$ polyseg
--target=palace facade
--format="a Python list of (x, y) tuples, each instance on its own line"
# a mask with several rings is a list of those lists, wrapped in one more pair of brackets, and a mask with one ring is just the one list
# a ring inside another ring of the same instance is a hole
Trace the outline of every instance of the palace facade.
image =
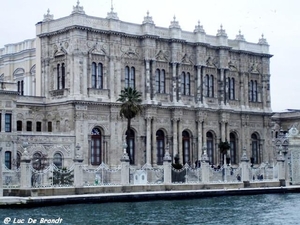
[(239, 164), (244, 147), (255, 164), (274, 161), (274, 151), (271, 134), (272, 130), (270, 92), (270, 59), (269, 46), (263, 35), (257, 43), (248, 43), (240, 32), (235, 39), (229, 39), (222, 25), (215, 36), (206, 34), (202, 25), (196, 24), (194, 31), (183, 31), (175, 17), (167, 28), (157, 27), (148, 12), (141, 24), (135, 24), (121, 21), (113, 10), (107, 14), (106, 18), (87, 16), (78, 2), (70, 15), (62, 18), (56, 19), (48, 12), (42, 21), (36, 24), (36, 38), (18, 43), (5, 45), (0, 51), (0, 96), (1, 124), (0, 143), (7, 168), (11, 168), (19, 165), (22, 154), (26, 148), (31, 157), (34, 168), (39, 169), (52, 161), (59, 167), (67, 167), (77, 158), (82, 158), (84, 164), (95, 168), (102, 162), (112, 166), (119, 165), (123, 151), (127, 120), (122, 120), (119, 115), (120, 103), (116, 102), (123, 87), (134, 87), (143, 94), (143, 112), (133, 120), (129, 146), (130, 164), (137, 166), (148, 164), (154, 166), (162, 164), (167, 147), (173, 159), (178, 154), (180, 163), (194, 166), (196, 161), (200, 159), (204, 149), (207, 153), (210, 164), (217, 165), (222, 163), (218, 143), (227, 140), (230, 144), (230, 156), (232, 164)]

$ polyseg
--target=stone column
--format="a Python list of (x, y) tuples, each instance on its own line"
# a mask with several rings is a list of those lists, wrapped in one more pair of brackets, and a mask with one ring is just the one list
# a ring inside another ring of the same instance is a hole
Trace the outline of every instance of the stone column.
[(146, 163), (147, 165), (151, 165), (151, 122), (152, 118), (150, 117), (146, 117)]
[(197, 68), (197, 89), (196, 91), (197, 95), (197, 99), (196, 97), (198, 105), (199, 105), (202, 103), (201, 99), (202, 101), (201, 96), (201, 85), (202, 87), (201, 83), (202, 85), (201, 78), (201, 66), (198, 65)]
[(178, 71), (177, 75), (178, 79), (176, 80), (178, 80), (177, 87), (177, 101), (180, 102), (182, 101), (182, 85), (183, 87), (182, 83), (183, 79), (182, 75), (181, 66), (182, 65), (178, 64)]
[(174, 63), (173, 61), (172, 66), (172, 101), (173, 103), (177, 102), (177, 86), (176, 77), (177, 63)]
[(202, 155), (202, 131), (203, 127), (202, 122), (203, 122), (202, 120), (198, 120), (198, 136), (197, 134), (198, 140), (198, 147), (197, 145), (198, 153), (197, 160), (200, 160)]
[(130, 172), (129, 157), (126, 151), (127, 147), (126, 140), (124, 140), (123, 150), (123, 154), (121, 158), (121, 185), (129, 185), (130, 181)]
[(2, 168), (3, 168), (2, 164), (3, 162), (2, 151), (2, 147), (0, 147), (0, 197), (3, 197), (3, 173)]
[(26, 148), (27, 148), (27, 144), (23, 144), (24, 148), (24, 151), (21, 157), (20, 167), (21, 169), (21, 187), (22, 189), (31, 188), (31, 173), (30, 164), (31, 160)]
[(74, 164), (74, 184), (75, 188), (82, 187), (83, 185), (83, 175), (82, 164), (83, 160), (81, 150), (80, 150), (81, 148), (79, 144), (77, 144), (75, 148), (76, 148), (75, 157), (73, 160)]
[(241, 181), (244, 182), (249, 182), (249, 160), (246, 153), (246, 149), (244, 146), (243, 151), (243, 153), (241, 159)]
[(278, 178), (280, 182), (280, 184), (281, 186), (285, 186), (285, 159), (283, 154), (282, 153), (282, 152), (280, 148), (279, 155), (277, 156), (278, 172)]
[(205, 145), (203, 148), (203, 153), (201, 159), (201, 169), (202, 179), (202, 183), (209, 183), (209, 176), (210, 172), (209, 163), (209, 159), (207, 155), (207, 149)]
[(169, 153), (169, 143), (166, 147), (166, 150), (165, 155), (163, 159), (164, 176), (164, 184), (171, 184), (172, 180), (171, 179), (172, 175), (171, 177), (172, 170), (171, 172), (171, 161), (172, 161), (171, 157)]
[(182, 140), (182, 123), (180, 119), (178, 121), (178, 132), (177, 130), (178, 136), (178, 148), (179, 160), (180, 158), (179, 162), (182, 163), (183, 163), (183, 155)]
[(146, 66), (146, 102), (150, 102), (151, 91), (150, 82), (150, 60), (145, 59), (147, 60), (145, 60)]
[(156, 100), (156, 61), (154, 60), (152, 60), (151, 67), (152, 68), (151, 71), (150, 77), (151, 77), (153, 78), (149, 80), (151, 80), (150, 86), (151, 100)]
[(177, 123), (178, 119), (176, 118), (174, 118), (172, 119), (173, 123), (173, 157), (177, 156), (175, 155), (178, 154), (178, 150), (177, 135)]

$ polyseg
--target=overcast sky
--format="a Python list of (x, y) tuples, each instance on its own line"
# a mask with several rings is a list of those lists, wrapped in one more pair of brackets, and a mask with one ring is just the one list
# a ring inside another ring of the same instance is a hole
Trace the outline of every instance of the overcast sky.
[[(184, 0), (113, 0), (114, 11), (118, 13), (119, 19), (123, 21), (137, 23), (141, 24), (148, 10), (153, 19), (156, 26), (164, 27), (168, 27), (175, 16), (182, 30), (193, 31), (199, 20), (206, 33), (210, 35), (215, 35), (222, 24), (229, 38), (234, 40), (240, 29), (247, 42), (257, 43), (263, 33), (270, 46), (270, 54), (274, 55), (271, 59), (271, 98), (273, 111), (281, 111), (285, 109), (300, 109), (300, 84), (298, 63), (300, 64), (299, 54), (300, 38), (300, 0), (294, 0)], [(9, 43), (15, 43), (35, 37), (35, 24), (43, 20), (43, 16), (50, 8), (50, 14), (54, 14), (54, 19), (70, 15), (75, 5), (76, 5), (78, 0), (1, 0), (0, 27), (0, 48)], [(111, 7), (111, 0), (80, 0), (80, 5), (84, 7), (84, 11), (88, 15), (99, 17), (106, 17)]]

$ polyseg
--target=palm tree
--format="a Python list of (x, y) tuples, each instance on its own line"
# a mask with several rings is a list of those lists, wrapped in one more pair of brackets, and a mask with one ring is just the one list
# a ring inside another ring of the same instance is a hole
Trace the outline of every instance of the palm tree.
[(122, 102), (120, 113), (121, 118), (126, 118), (127, 120), (127, 130), (126, 134), (127, 152), (130, 158), (130, 162), (133, 163), (132, 159), (128, 151), (129, 151), (129, 140), (131, 128), (131, 119), (132, 119), (139, 114), (142, 110), (141, 104), (142, 100), (141, 98), (142, 94), (136, 90), (130, 87), (123, 89), (117, 100), (118, 102)]

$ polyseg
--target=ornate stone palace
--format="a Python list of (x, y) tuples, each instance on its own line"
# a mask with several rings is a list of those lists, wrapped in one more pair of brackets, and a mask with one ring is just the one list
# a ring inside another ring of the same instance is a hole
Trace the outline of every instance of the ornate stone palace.
[(229, 153), (232, 165), (239, 164), (244, 148), (254, 164), (274, 161), (274, 151), (271, 134), (272, 130), (270, 92), (270, 59), (269, 46), (263, 35), (256, 44), (247, 42), (241, 32), (233, 39), (229, 39), (222, 25), (215, 36), (206, 34), (203, 26), (198, 23), (193, 31), (184, 31), (174, 16), (169, 27), (157, 27), (148, 12), (141, 24), (135, 24), (121, 21), (112, 9), (105, 19), (86, 15), (83, 8), (78, 2), (69, 16), (56, 19), (48, 12), (42, 21), (36, 24), (36, 37), (16, 44), (8, 44), (0, 49), (0, 96), (1, 124), (0, 143), (7, 168), (18, 167), (24, 148), (32, 160), (33, 167), (38, 169), (52, 162), (59, 167), (69, 167), (76, 158), (83, 159), (83, 163), (91, 168), (100, 166), (101, 162), (111, 166), (119, 165), (122, 155), (127, 122), (119, 117), (120, 104), (116, 101), (123, 87), (134, 87), (143, 94), (143, 112), (132, 121), (129, 149), (130, 164), (137, 167), (147, 164), (154, 166), (161, 165), (167, 147), (173, 160), (178, 155), (180, 163), (192, 166), (200, 159), (205, 148), (210, 165), (222, 165), (222, 159), (218, 144), (222, 141), (228, 141), (231, 147)]

